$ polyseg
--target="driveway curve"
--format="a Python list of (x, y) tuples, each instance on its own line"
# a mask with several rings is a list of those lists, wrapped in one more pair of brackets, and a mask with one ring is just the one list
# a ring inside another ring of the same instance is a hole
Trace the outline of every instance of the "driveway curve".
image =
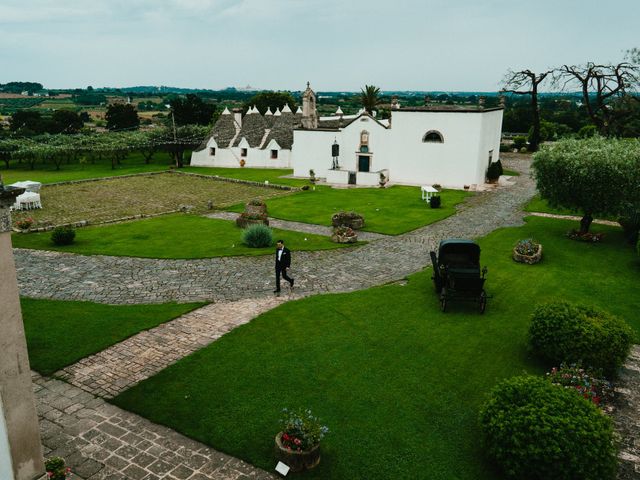
[[(21, 294), (28, 297), (65, 300), (80, 300), (111, 304), (134, 304), (202, 301), (219, 302), (273, 295), (273, 257), (228, 257), (192, 260), (175, 260), (81, 255), (34, 250), (14, 249)], [(460, 206), (456, 214), (441, 221), (398, 236), (382, 238), (358, 248), (313, 252), (294, 252), (292, 273), (296, 280), (296, 293), (301, 295), (358, 290), (402, 279), (430, 264), (429, 253), (443, 238), (453, 237), (474, 238), (481, 237), (500, 227), (521, 225), (523, 214), (521, 208), (535, 193), (535, 185), (528, 172), (529, 160), (509, 160), (508, 167), (522, 172), (520, 176), (490, 192), (479, 193)]]

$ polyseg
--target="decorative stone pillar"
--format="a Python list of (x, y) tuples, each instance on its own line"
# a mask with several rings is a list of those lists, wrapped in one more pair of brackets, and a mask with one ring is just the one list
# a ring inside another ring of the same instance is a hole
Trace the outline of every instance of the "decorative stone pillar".
[(33, 391), (23, 322), (21, 312), (16, 272), (11, 243), (11, 219), (9, 207), (14, 204), (16, 198), (24, 189), (5, 189), (0, 181), (0, 333), (0, 401), (0, 437), (0, 463), (4, 464), (2, 479), (11, 474), (8, 480), (31, 480), (44, 477), (45, 471), (43, 462), (38, 422)]

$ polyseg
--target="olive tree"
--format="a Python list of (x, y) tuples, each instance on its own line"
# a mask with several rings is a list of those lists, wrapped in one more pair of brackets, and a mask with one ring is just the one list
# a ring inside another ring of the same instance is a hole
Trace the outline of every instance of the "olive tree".
[(596, 136), (588, 139), (566, 139), (545, 147), (534, 155), (532, 167), (540, 195), (555, 207), (562, 207), (581, 212), (583, 216), (580, 222), (580, 233), (588, 233), (594, 215), (610, 216), (615, 215), (623, 216), (637, 209), (640, 204), (640, 139), (629, 140), (611, 139)]

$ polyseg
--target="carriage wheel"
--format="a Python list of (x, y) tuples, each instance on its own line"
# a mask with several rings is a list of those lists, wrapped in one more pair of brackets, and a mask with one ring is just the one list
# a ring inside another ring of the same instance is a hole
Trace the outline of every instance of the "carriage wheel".
[(442, 293), (440, 297), (440, 307), (442, 312), (446, 312), (447, 302), (446, 293), (446, 289), (443, 289)]
[(486, 294), (483, 290), (480, 295), (479, 306), (479, 310), (482, 315), (484, 313), (486, 308), (487, 298)]

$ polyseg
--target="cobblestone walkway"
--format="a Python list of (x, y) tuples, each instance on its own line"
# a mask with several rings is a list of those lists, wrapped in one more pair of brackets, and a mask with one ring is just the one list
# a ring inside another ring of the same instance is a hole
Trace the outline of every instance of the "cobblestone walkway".
[[(326, 236), (331, 236), (333, 232), (332, 228), (328, 226), (319, 225), (278, 219), (269, 217), (269, 227), (276, 228)], [(358, 231), (358, 240), (371, 241), (390, 237), (389, 235), (385, 235), (373, 232)], [(234, 220), (238, 217), (238, 213), (221, 211), (219, 212), (203, 215), (209, 218), (228, 220)]]
[(33, 381), (45, 457), (62, 456), (72, 469), (75, 478), (94, 480), (181, 480), (247, 480), (276, 479), (272, 475), (235, 458), (216, 451), (200, 443), (187, 438), (168, 428), (157, 425), (141, 417), (106, 403), (101, 399), (59, 380), (44, 378), (34, 373)]
[[(101, 303), (119, 304), (206, 301), (224, 302), (270, 295), (273, 288), (273, 257), (230, 257), (194, 260), (167, 260), (98, 256), (86, 256), (42, 251), (15, 249), (15, 254), (21, 294), (30, 297), (70, 300), (83, 300)], [(295, 245), (291, 246), (293, 253), (292, 273), (296, 280), (296, 286), (300, 294), (347, 291), (362, 289), (400, 279), (423, 268), (430, 263), (429, 250), (437, 245), (440, 240), (451, 236), (473, 238), (480, 237), (500, 227), (522, 224), (521, 206), (534, 195), (535, 187), (529, 175), (518, 176), (515, 185), (500, 187), (494, 192), (477, 194), (463, 204), (456, 215), (406, 234), (381, 239), (360, 247), (318, 252), (295, 252)], [(526, 170), (527, 164), (511, 163), (510, 167)]]
[(640, 345), (635, 345), (622, 370), (618, 383), (616, 408), (614, 412), (614, 418), (616, 429), (621, 436), (621, 449), (619, 455), (621, 461), (619, 466), (618, 479), (623, 480), (640, 479)]
[(238, 326), (294, 297), (283, 296), (278, 298), (272, 296), (255, 299), (246, 299), (233, 302), (210, 304), (150, 330), (139, 333), (96, 354), (85, 358), (54, 374), (58, 377), (93, 394), (106, 398), (111, 398), (143, 380), (157, 373), (169, 365), (207, 345)]

